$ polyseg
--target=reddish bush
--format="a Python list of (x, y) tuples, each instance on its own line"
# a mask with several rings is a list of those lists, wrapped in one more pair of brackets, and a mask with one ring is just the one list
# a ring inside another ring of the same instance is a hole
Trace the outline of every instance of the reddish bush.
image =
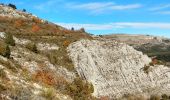
[(22, 20), (16, 20), (14, 23), (15, 27), (19, 28), (20, 27), (24, 25), (24, 21)]
[(31, 19), (33, 20), (32, 21), (38, 24), (39, 23), (41, 23), (41, 20), (35, 17)]
[(63, 46), (67, 46), (66, 47), (70, 44), (70, 41), (66, 40), (65, 40), (63, 44)]
[(109, 97), (105, 96), (102, 97), (101, 96), (99, 100), (109, 100)]
[(43, 70), (44, 71), (37, 71), (37, 73), (33, 76), (33, 80), (34, 79), (48, 85), (53, 85), (58, 86), (66, 84), (66, 81), (63, 77), (57, 76), (52, 72), (51, 71), (47, 71)]
[(55, 83), (55, 78), (52, 76), (54, 75), (52, 75), (47, 71), (39, 71), (35, 74), (34, 78), (39, 81), (49, 85), (55, 85), (56, 81)]
[(32, 32), (38, 32), (40, 29), (41, 28), (37, 25), (33, 25), (32, 28)]

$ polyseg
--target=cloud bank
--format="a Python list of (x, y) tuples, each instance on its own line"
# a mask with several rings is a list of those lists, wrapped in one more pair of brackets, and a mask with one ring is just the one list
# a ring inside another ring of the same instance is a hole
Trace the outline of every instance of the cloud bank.
[(83, 4), (79, 3), (81, 4), (77, 3), (73, 3), (67, 4), (67, 7), (72, 9), (81, 10), (87, 10), (91, 12), (103, 12), (117, 10), (121, 11), (119, 10), (124, 10), (135, 9), (140, 8), (143, 6), (140, 4), (132, 4), (120, 5), (113, 2), (93, 2), (89, 3), (81, 3)]
[(119, 22), (115, 23), (101, 24), (86, 24), (70, 23), (55, 23), (57, 24), (67, 28), (70, 29), (73, 27), (76, 29), (79, 29), (83, 27), (87, 30), (111, 30), (121, 28), (125, 28), (140, 29), (169, 29), (170, 31), (170, 23), (163, 23), (151, 22), (153, 23), (145, 22)]

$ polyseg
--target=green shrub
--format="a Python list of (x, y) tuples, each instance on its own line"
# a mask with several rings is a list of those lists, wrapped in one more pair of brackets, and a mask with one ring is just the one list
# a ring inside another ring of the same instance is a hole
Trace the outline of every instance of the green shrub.
[(5, 74), (4, 69), (0, 69), (0, 78), (5, 78), (6, 76), (6, 72)]
[(150, 65), (149, 67), (149, 65), (145, 65), (143, 69), (143, 70), (147, 75), (149, 72)]
[(55, 100), (57, 100), (57, 98), (55, 96), (55, 89), (51, 88), (44, 88), (41, 93), (42, 96), (46, 98), (46, 100), (54, 100), (55, 97)]
[(5, 36), (5, 43), (11, 45), (11, 46), (15, 46), (15, 40), (13, 39), (13, 35), (10, 33), (6, 33)]
[(9, 45), (7, 45), (3, 42), (0, 42), (0, 55), (4, 56), (5, 57), (10, 58), (11, 51), (10, 50)]
[(87, 82), (88, 81), (84, 81), (80, 78), (75, 78), (73, 82), (72, 83), (68, 85), (67, 91), (70, 96), (71, 94), (71, 97), (75, 100), (89, 100), (93, 99), (93, 96), (92, 98), (91, 93), (95, 92), (94, 91), (93, 85), (92, 84)]
[(26, 48), (34, 52), (34, 53), (38, 53), (38, 51), (37, 47), (35, 43), (28, 43), (27, 45), (26, 43)]
[(18, 9), (17, 8), (14, 4), (9, 3), (8, 6), (14, 9)]
[(1, 56), (5, 55), (6, 48), (6, 44), (4, 42), (0, 41), (0, 55), (3, 55)]
[(5, 50), (5, 54), (4, 57), (10, 58), (11, 52), (9, 46), (7, 45)]

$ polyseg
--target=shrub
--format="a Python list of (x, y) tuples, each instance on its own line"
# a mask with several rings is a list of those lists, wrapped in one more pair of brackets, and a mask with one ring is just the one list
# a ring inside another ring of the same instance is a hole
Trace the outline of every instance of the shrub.
[(41, 20), (35, 17), (34, 18), (33, 16), (32, 21), (37, 24), (41, 23)]
[(5, 74), (4, 69), (0, 69), (0, 78), (5, 78), (6, 76), (6, 72)]
[(5, 34), (5, 43), (11, 45), (11, 46), (15, 46), (15, 40), (13, 39), (13, 35), (12, 34), (8, 32), (8, 33)]
[(54, 75), (51, 75), (53, 74), (47, 71), (37, 71), (37, 72), (33, 78), (40, 82), (44, 83), (48, 85), (56, 85), (56, 81)]
[[(48, 100), (53, 100), (55, 97), (55, 89), (51, 88), (44, 88), (42, 91), (41, 95), (47, 99)], [(54, 99), (56, 100), (58, 98)]]
[(0, 55), (4, 56), (5, 57), (10, 58), (11, 51), (10, 50), (9, 45), (4, 44), (6, 43), (0, 42)]
[(37, 47), (35, 43), (28, 43), (27, 45), (26, 43), (26, 48), (34, 52), (34, 53), (38, 53), (38, 51)]
[(0, 55), (4, 56), (6, 51), (6, 44), (5, 43), (0, 41)]
[(143, 70), (147, 75), (149, 72), (150, 65), (149, 67), (149, 65), (145, 65), (143, 69)]
[(91, 93), (95, 92), (94, 91), (93, 85), (89, 83), (86, 81), (84, 81), (80, 78), (75, 78), (73, 82), (72, 83), (68, 85), (67, 91), (70, 96), (71, 94), (71, 97), (75, 100), (81, 100), (79, 99), (84, 100), (89, 100), (87, 99), (91, 100), (93, 97), (92, 98)]
[(11, 4), (8, 4), (8, 6), (14, 9), (18, 9), (17, 8), (14, 4), (9, 3)]
[(81, 32), (85, 32), (85, 29), (83, 28), (80, 29)]
[(74, 28), (72, 26), (71, 30), (74, 31)]
[(37, 25), (33, 25), (32, 28), (32, 32), (38, 32), (40, 29), (41, 28)]
[(26, 12), (26, 9), (21, 10), (24, 12)]
[(4, 57), (10, 58), (11, 52), (9, 46), (7, 44)]
[(14, 24), (16, 28), (19, 28), (24, 25), (24, 20), (19, 19), (17, 20), (16, 20)]
[(63, 42), (63, 46), (66, 47), (71, 43), (70, 41), (66, 40)]

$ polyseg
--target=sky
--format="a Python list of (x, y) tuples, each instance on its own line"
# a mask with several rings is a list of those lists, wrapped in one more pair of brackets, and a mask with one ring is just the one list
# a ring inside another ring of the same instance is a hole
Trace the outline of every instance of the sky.
[(170, 38), (170, 1), (168, 0), (1, 0), (0, 2), (5, 4), (12, 3), (16, 5), (18, 9), (26, 9), (27, 11), (36, 15), (43, 19), (48, 20), (52, 22), (70, 29), (73, 27), (76, 29), (81, 29), (79, 28), (84, 27), (87, 32), (98, 35), (99, 34), (125, 33), (132, 34), (141, 34), (154, 35), (168, 37)]

